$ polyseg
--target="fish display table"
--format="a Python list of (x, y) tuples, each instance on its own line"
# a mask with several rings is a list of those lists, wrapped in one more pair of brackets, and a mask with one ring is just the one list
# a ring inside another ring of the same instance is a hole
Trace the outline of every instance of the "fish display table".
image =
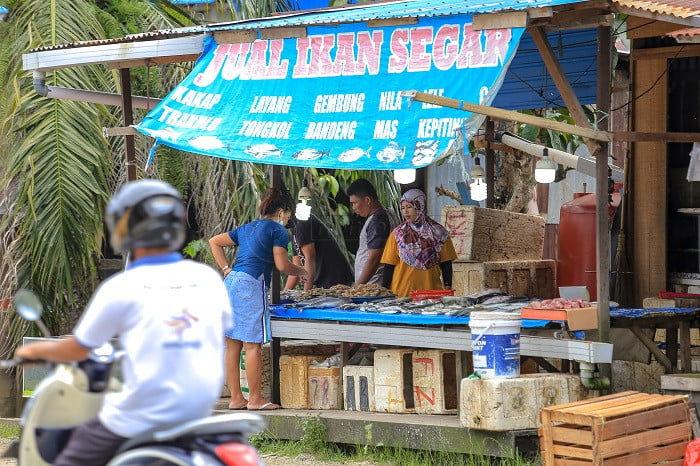
[[(681, 372), (691, 372), (690, 332), (690, 328), (700, 326), (700, 308), (650, 308), (628, 309), (618, 308), (610, 310), (610, 326), (616, 328), (628, 328), (644, 345), (655, 357), (658, 362), (664, 366), (666, 373), (677, 373), (677, 362), (680, 354)], [(659, 348), (656, 342), (644, 333), (641, 329), (656, 329), (661, 328), (666, 329), (666, 336), (665, 353)]]
[[(329, 308), (325, 309), (297, 308), (275, 305), (271, 307), (272, 321), (272, 360), (277, 361), (280, 355), (279, 338), (305, 340), (322, 338), (330, 341), (452, 350), (463, 352), (472, 351), (472, 342), (468, 316), (423, 315), (419, 314), (384, 314), (372, 312), (352, 311)], [(612, 363), (612, 344), (580, 340), (521, 335), (520, 355), (541, 358), (554, 358), (593, 363)], [(524, 319), (521, 328), (545, 328), (547, 321)], [(275, 362), (272, 373), (272, 390), (278, 389), (279, 376), (275, 371), (279, 366)]]

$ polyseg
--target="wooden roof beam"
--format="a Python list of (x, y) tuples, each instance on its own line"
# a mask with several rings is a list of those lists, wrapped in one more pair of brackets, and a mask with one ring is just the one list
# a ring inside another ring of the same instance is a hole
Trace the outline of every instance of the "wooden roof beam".
[(613, 140), (613, 135), (606, 131), (597, 130), (590, 127), (586, 127), (550, 120), (543, 118), (514, 111), (508, 110), (466, 102), (451, 98), (429, 94), (413, 90), (400, 92), (402, 96), (412, 98), (413, 100), (471, 112), (486, 115), (499, 120), (519, 122), (557, 131), (580, 136), (598, 141), (605, 141), (609, 142)]
[[(540, 26), (528, 29), (553, 80), (565, 103), (573, 119), (579, 127), (593, 128), (589, 121), (576, 95), (556, 57), (543, 29)], [(593, 158), (601, 146), (592, 138), (584, 137), (584, 141)]]

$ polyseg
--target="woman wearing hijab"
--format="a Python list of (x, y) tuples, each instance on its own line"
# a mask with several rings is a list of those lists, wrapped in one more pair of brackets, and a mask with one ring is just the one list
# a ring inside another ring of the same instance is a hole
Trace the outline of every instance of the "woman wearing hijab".
[(401, 198), (401, 212), (405, 221), (394, 229), (388, 239), (380, 262), (385, 265), (381, 284), (400, 297), (409, 296), (411, 290), (450, 289), (452, 284), (452, 262), (457, 256), (448, 232), (444, 227), (425, 214), (426, 202), (426, 195), (420, 189), (409, 189)]

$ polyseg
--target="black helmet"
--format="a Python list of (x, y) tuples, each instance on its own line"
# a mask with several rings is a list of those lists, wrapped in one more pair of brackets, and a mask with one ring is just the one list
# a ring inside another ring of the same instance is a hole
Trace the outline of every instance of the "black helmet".
[(129, 252), (137, 247), (166, 247), (172, 251), (181, 247), (185, 238), (185, 209), (178, 191), (168, 183), (157, 180), (141, 180), (128, 183), (122, 186), (109, 201), (106, 211), (106, 222), (110, 232), (110, 244), (115, 251), (122, 253)]

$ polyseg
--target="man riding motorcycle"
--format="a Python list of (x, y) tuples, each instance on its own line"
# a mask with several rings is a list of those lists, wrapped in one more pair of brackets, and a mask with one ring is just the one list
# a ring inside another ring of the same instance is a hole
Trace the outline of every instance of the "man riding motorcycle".
[(105, 280), (95, 293), (71, 336), (55, 341), (40, 342), (20, 347), (14, 354), (18, 358), (64, 362), (84, 360), (90, 352), (117, 337), (125, 354), (122, 360), (124, 382), (122, 391), (107, 394), (98, 416), (75, 429), (67, 446), (55, 461), (54, 465), (105, 465), (127, 439), (160, 426), (169, 426), (208, 416), (220, 394), (223, 381), (223, 333), (232, 323), (227, 292), (218, 273), (209, 266), (183, 259), (177, 251), (185, 239), (185, 209), (178, 191), (164, 181), (142, 180), (125, 184), (111, 199), (107, 207), (106, 218), (112, 248), (117, 252), (130, 254), (126, 270)]

